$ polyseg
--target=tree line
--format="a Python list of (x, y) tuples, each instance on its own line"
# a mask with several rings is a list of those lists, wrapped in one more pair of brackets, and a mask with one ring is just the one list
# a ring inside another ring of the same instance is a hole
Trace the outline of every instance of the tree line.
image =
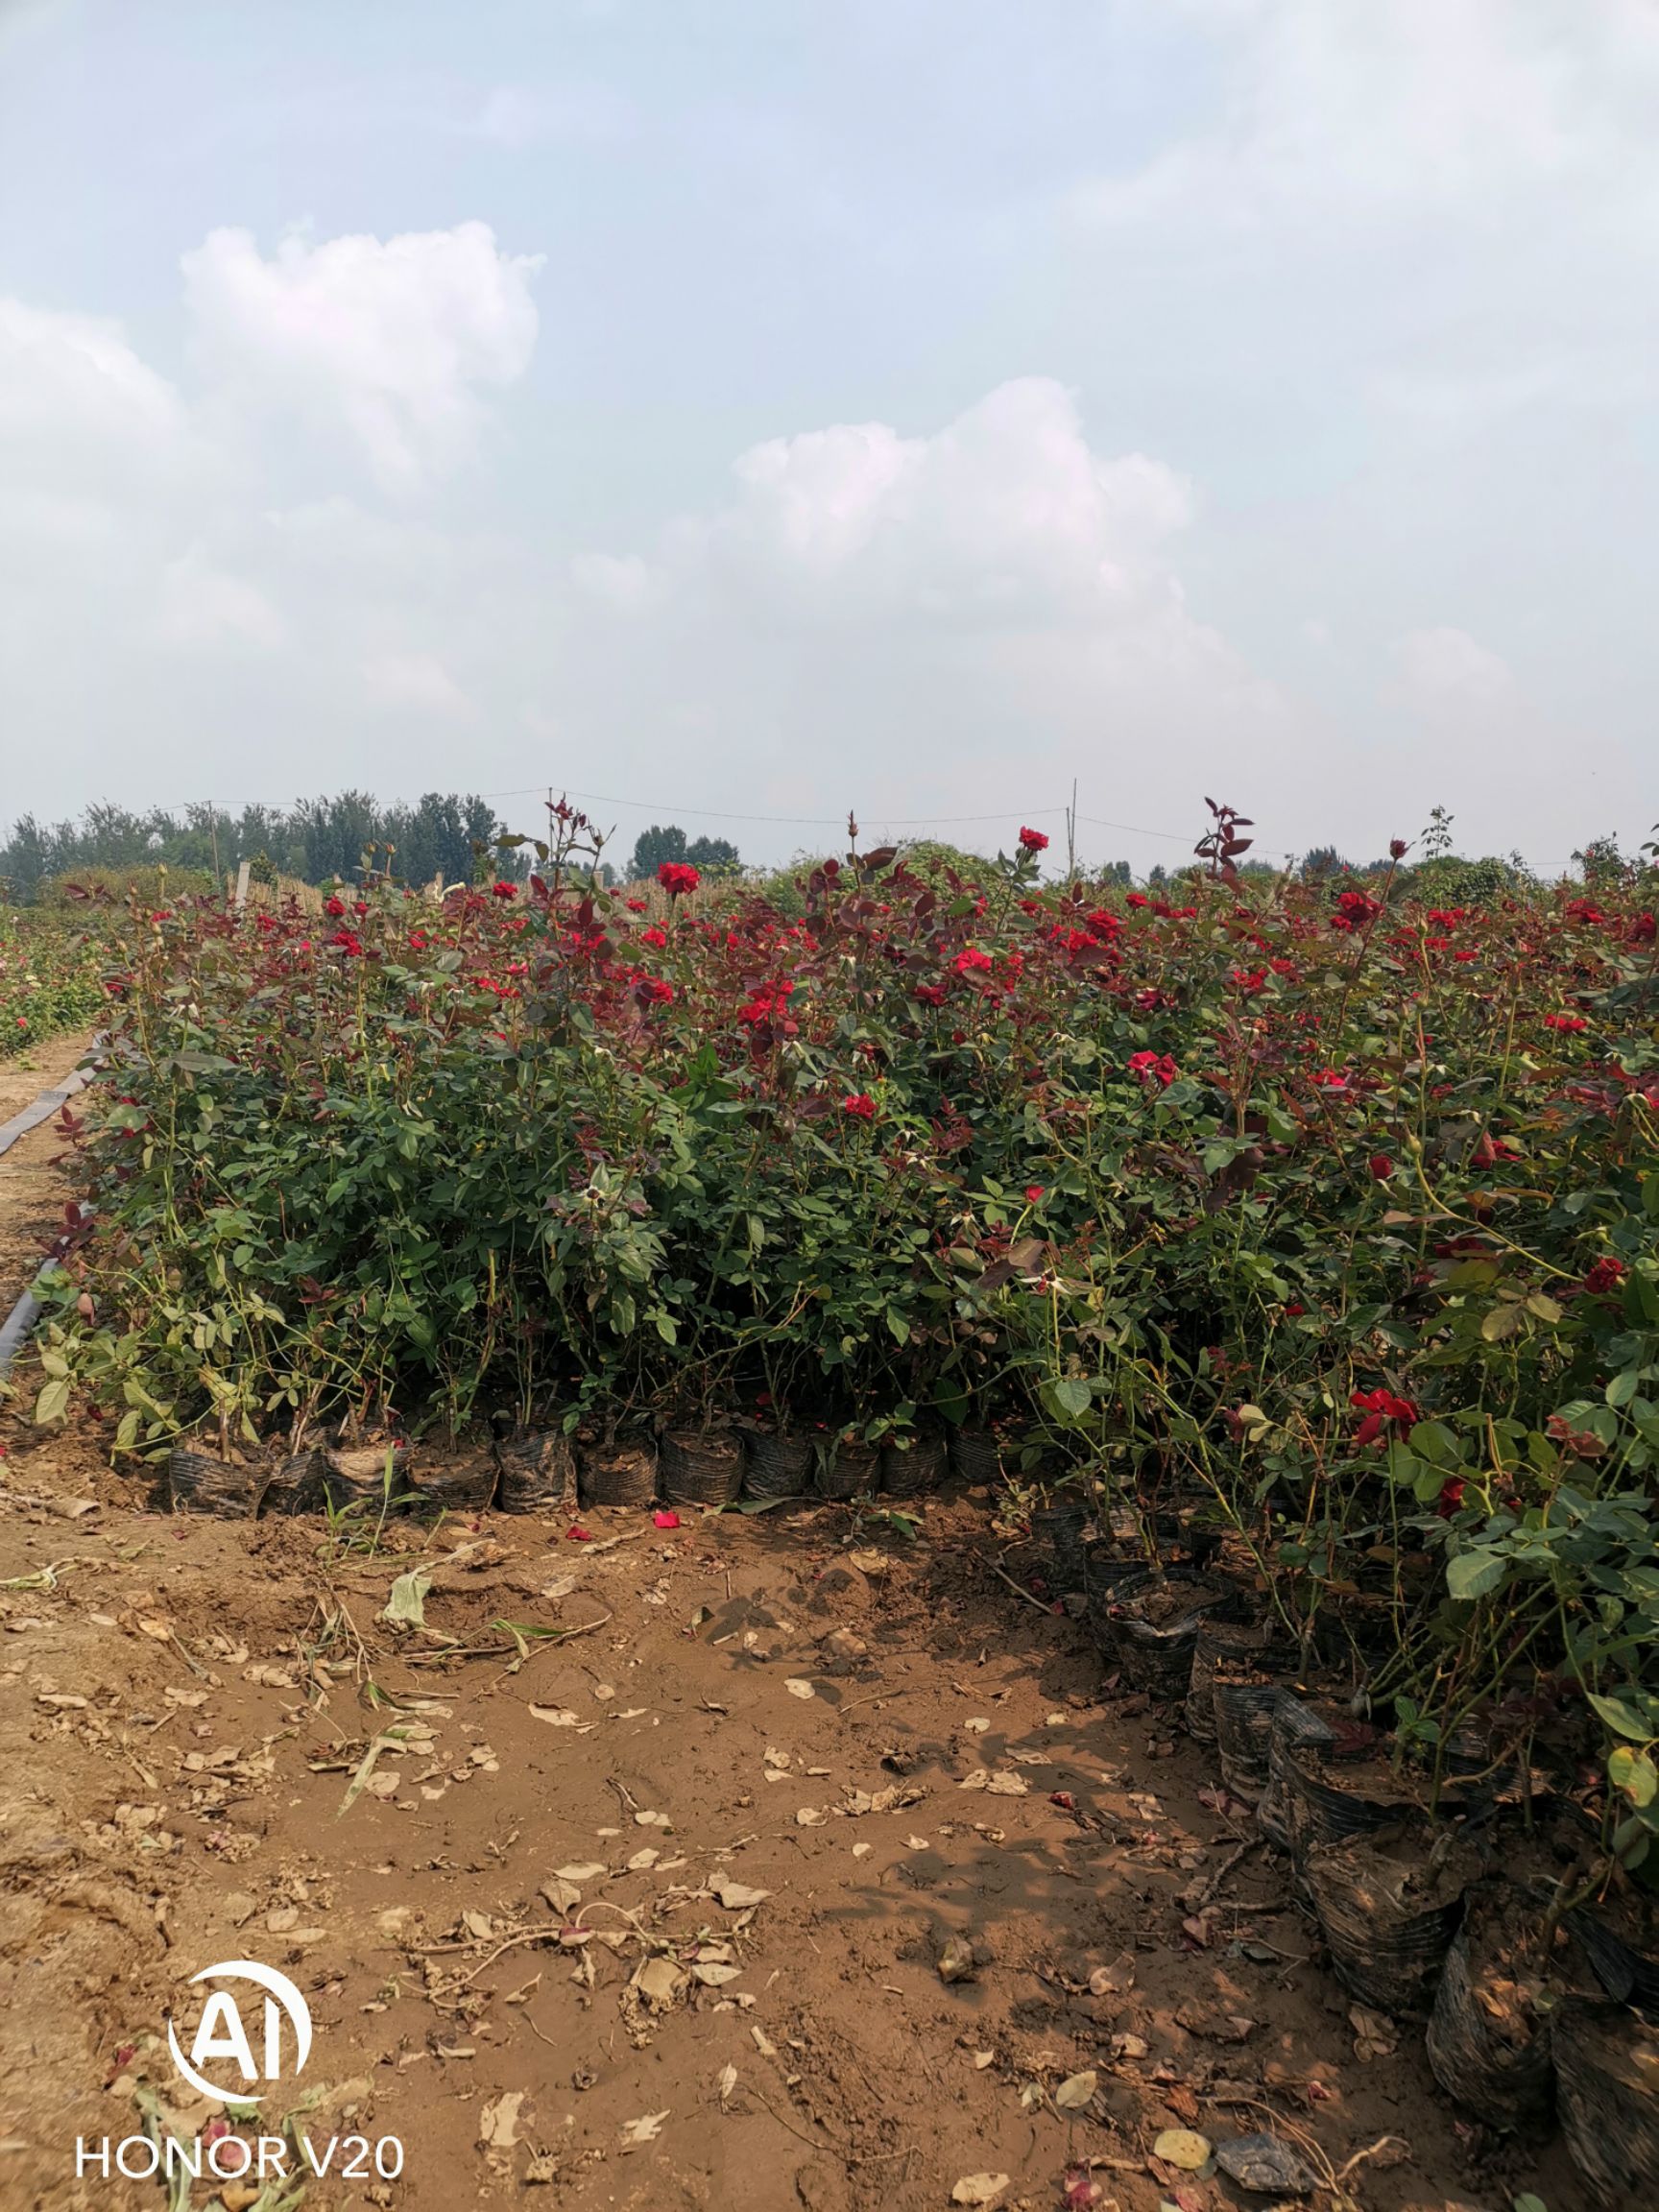
[[(19, 818), (0, 851), (0, 879), (14, 902), (32, 903), (45, 886), (84, 873), (124, 872), (163, 866), (181, 875), (206, 875), (223, 884), (247, 859), (257, 877), (285, 877), (315, 884), (355, 878), (365, 853), (377, 848), (377, 859), (398, 878), (411, 883), (470, 881), (475, 872), (475, 845), (492, 841), (503, 828), (492, 805), (478, 794), (428, 793), (417, 802), (383, 805), (368, 792), (350, 790), (329, 797), (302, 800), (288, 808), (252, 805), (234, 812), (200, 803), (176, 811), (158, 807), (136, 810), (108, 803), (94, 804), (78, 819), (46, 824), (31, 813)], [(506, 862), (492, 862), (499, 874), (514, 872)]]

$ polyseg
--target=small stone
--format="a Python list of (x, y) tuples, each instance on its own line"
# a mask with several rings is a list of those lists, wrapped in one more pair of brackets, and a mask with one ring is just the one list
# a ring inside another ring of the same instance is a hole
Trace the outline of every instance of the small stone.
[(944, 1945), (938, 1958), (938, 1972), (942, 1981), (950, 1984), (971, 1980), (975, 1972), (973, 1946), (961, 1936), (950, 1936)]
[(1275, 2136), (1260, 2132), (1228, 2140), (1215, 2148), (1215, 2160), (1219, 2169), (1245, 2190), (1263, 2195), (1309, 2195), (1317, 2187), (1317, 2177), (1295, 2152)]

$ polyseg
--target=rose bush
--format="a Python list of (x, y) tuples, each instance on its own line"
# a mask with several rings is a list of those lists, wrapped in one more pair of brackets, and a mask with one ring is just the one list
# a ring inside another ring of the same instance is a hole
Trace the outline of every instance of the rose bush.
[(651, 902), (609, 893), (543, 846), (529, 883), (452, 894), (440, 907), (377, 882), (323, 918), (195, 902), (144, 917), (124, 945), (106, 1098), (85, 1142), (94, 1231), (62, 1274), (38, 1410), (53, 1419), (81, 1389), (119, 1453), (145, 1454), (211, 1414), (250, 1435), (394, 1404), (410, 1417), (596, 1410), (687, 1419), (754, 1408), (872, 1436), (935, 1422), (1014, 1422), (1010, 1464), (1147, 1500), (1196, 1500), (1249, 1545), (1298, 1635), (1371, 1620), (1370, 1690), (1433, 1759), (1476, 1717), (1514, 1750), (1566, 1699), (1614, 1731), (1605, 1782), (1610, 1831), (1634, 1862), (1655, 1821), (1659, 1586), (1649, 1513), (1659, 1455), (1659, 1054), (1651, 878), (1618, 899), (1511, 885), (1481, 906), (1425, 905), (1394, 869), (1323, 882), (1233, 878), (1236, 817), (1220, 809), (1210, 867), (1161, 894), (1039, 880), (1039, 832), (972, 877), (874, 853), (814, 867), (788, 902), (668, 878)]

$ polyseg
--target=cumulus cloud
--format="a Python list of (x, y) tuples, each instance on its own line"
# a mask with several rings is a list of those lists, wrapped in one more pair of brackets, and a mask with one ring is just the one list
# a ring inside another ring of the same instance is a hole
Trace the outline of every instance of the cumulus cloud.
[(1102, 459), (1086, 440), (1073, 396), (1052, 378), (1028, 377), (1007, 382), (932, 434), (906, 437), (883, 422), (833, 426), (763, 442), (736, 458), (733, 497), (720, 509), (672, 524), (652, 563), (634, 556), (584, 570), (627, 602), (701, 582), (823, 625), (889, 617), (971, 627), (1110, 623), (1138, 601), (1179, 602), (1161, 549), (1192, 517), (1191, 487), (1167, 467), (1139, 454)]
[(738, 589), (788, 602), (802, 617), (828, 622), (881, 616), (972, 625), (1110, 621), (1137, 600), (1169, 595), (1156, 551), (1191, 517), (1190, 487), (1168, 468), (1139, 454), (1104, 460), (1090, 450), (1071, 394), (1050, 378), (1028, 377), (1005, 383), (932, 435), (907, 438), (882, 423), (838, 426), (768, 441), (740, 456), (734, 467), (737, 493), (727, 509), (681, 529), (667, 552), (670, 566), (705, 563)]
[(176, 464), (185, 429), (185, 409), (175, 388), (139, 359), (118, 324), (110, 320), (40, 309), (14, 299), (0, 297), (0, 448), (7, 486), (43, 482), (52, 492), (95, 489), (102, 493)]
[(328, 437), (343, 431), (355, 443), (382, 489), (414, 489), (451, 468), (470, 450), (479, 425), (478, 388), (510, 384), (525, 373), (539, 331), (531, 285), (541, 258), (502, 253), (488, 225), (469, 221), (449, 230), (379, 238), (352, 235), (316, 243), (289, 235), (268, 259), (246, 229), (218, 228), (182, 260), (194, 358), (206, 378), (243, 407), (289, 417)]
[[(532, 260), (504, 253), (483, 224), (416, 236), (284, 242), (267, 258), (245, 232), (214, 231), (185, 264), (192, 382), (176, 386), (144, 360), (118, 324), (0, 297), (0, 683), (35, 751), (7, 790), (7, 815), (32, 805), (67, 805), (114, 788), (132, 800), (155, 796), (146, 763), (165, 744), (170, 792), (224, 790), (238, 780), (273, 796), (353, 776), (397, 788), (461, 778), (444, 741), (474, 714), (469, 662), (493, 668), (512, 657), (499, 624), (532, 627), (497, 543), (477, 548), (437, 510), (444, 484), (473, 448), (490, 394), (523, 373), (537, 334)], [(376, 764), (342, 749), (391, 724), (406, 733), (396, 760)]]
[(763, 442), (736, 459), (728, 501), (671, 523), (649, 552), (584, 557), (575, 579), (594, 612), (566, 647), (565, 663), (585, 701), (586, 719), (626, 757), (643, 730), (668, 730), (694, 746), (716, 734), (724, 775), (780, 797), (821, 783), (827, 760), (852, 798), (859, 780), (896, 811), (937, 805), (941, 781), (966, 805), (1033, 788), (1061, 795), (1079, 757), (1122, 757), (1102, 775), (1117, 781), (1131, 759), (1142, 805), (1182, 805), (1203, 760), (1214, 765), (1286, 728), (1286, 705), (1189, 607), (1172, 557), (1195, 508), (1190, 484), (1155, 458), (1098, 453), (1088, 440), (1073, 395), (1053, 379), (1027, 376), (1002, 385), (937, 429), (909, 436), (883, 422), (835, 425)]

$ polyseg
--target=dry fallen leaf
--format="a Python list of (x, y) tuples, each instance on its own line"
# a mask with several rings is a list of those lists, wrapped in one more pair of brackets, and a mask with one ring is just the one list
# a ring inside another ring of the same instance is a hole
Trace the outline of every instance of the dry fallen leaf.
[(795, 1677), (785, 1679), (784, 1686), (789, 1693), (798, 1698), (808, 1700), (813, 1698), (816, 1694), (812, 1683), (805, 1678)]
[(1159, 2134), (1152, 2147), (1153, 2155), (1167, 2164), (1183, 2171), (1195, 2172), (1206, 2164), (1212, 2155), (1212, 2145), (1205, 2136), (1190, 2129), (1167, 2129)]
[(959, 2178), (951, 2190), (951, 2202), (965, 2206), (987, 2207), (997, 2203), (1009, 2186), (1011, 2177), (1006, 2174), (983, 2172)]
[(1349, 2008), (1349, 2019), (1356, 2032), (1355, 2055), (1364, 2063), (1392, 2055), (1398, 2048), (1397, 2032), (1393, 2022), (1384, 2015), (1362, 2006), (1355, 2005)]
[(666, 1830), (671, 1828), (672, 1822), (669, 1816), (658, 1811), (645, 1810), (635, 1812), (634, 1818), (636, 1825)]
[(709, 1883), (709, 1891), (725, 1909), (736, 1911), (758, 1905), (772, 1893), (768, 1890), (750, 1887), (724, 1875), (714, 1875)]
[(717, 2087), (722, 2107), (727, 2106), (738, 2084), (738, 2072), (734, 2065), (728, 2063), (722, 2070), (717, 2079)]
[(562, 1881), (580, 1884), (596, 1879), (610, 1871), (605, 1863), (583, 1863), (562, 1866), (556, 1870), (557, 1878)]
[(531, 1704), (528, 1708), (530, 1717), (545, 1724), (557, 1727), (575, 1727), (580, 1725), (580, 1716), (572, 1710)]
[(717, 1962), (707, 1963), (700, 1961), (693, 1964), (691, 1971), (698, 1982), (707, 1986), (718, 1987), (737, 1979), (743, 1970), (738, 1966)]
[(660, 1956), (644, 1960), (633, 1976), (633, 1985), (654, 2009), (667, 2009), (681, 1999), (689, 1985), (687, 1974), (671, 1959)]
[(1060, 2084), (1054, 2095), (1054, 2102), (1062, 2110), (1079, 2110), (1088, 2104), (1094, 2095), (1097, 2085), (1097, 2073), (1092, 2069), (1087, 2069), (1069, 2078)]
[(1124, 1993), (1134, 1985), (1136, 1962), (1133, 1951), (1124, 1950), (1110, 1964), (1094, 1968), (1089, 1978), (1090, 1994), (1096, 1996)]
[(517, 2141), (517, 2125), (520, 2108), (525, 2099), (525, 2092), (508, 2092), (484, 2105), (481, 2112), (478, 2140), (486, 2146), (497, 2150), (511, 2149)]
[(625, 2147), (653, 2143), (660, 2134), (662, 2125), (669, 2116), (669, 2109), (655, 2113), (648, 2113), (629, 2122), (624, 2123), (620, 2130), (620, 2138)]

